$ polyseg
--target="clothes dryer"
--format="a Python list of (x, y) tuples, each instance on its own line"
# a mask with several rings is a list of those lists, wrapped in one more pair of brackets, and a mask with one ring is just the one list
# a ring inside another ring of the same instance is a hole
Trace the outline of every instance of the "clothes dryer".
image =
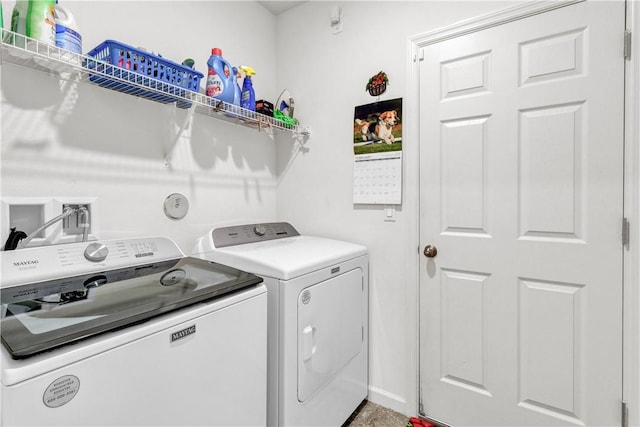
[(247, 271), (263, 278), (268, 294), (268, 372), (267, 420), (269, 426), (341, 426), (368, 395), (368, 256), (366, 247), (347, 242), (312, 236), (301, 235), (290, 224), (280, 222), (215, 228), (197, 241), (192, 255)]

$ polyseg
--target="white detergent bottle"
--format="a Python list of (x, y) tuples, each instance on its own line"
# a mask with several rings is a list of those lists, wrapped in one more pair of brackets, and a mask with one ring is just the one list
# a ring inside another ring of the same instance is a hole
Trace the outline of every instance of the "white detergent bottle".
[(82, 54), (82, 38), (74, 18), (69, 10), (58, 4), (58, 0), (56, 0), (56, 4), (54, 9), (55, 27), (55, 42), (56, 46), (78, 54)]

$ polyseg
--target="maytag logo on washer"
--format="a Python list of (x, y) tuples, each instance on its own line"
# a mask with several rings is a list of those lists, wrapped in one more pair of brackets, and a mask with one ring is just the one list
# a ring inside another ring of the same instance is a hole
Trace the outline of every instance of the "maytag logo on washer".
[(196, 325), (193, 325), (189, 327), (179, 331), (171, 333), (170, 342), (173, 343), (173, 342), (184, 338), (188, 336), (196, 333)]
[(13, 263), (14, 266), (19, 268), (21, 267), (30, 266), (34, 265), (39, 264), (39, 260), (36, 259), (32, 260), (18, 261)]
[(303, 304), (307, 304), (309, 303), (311, 298), (311, 294), (309, 290), (305, 290), (302, 294), (302, 298), (301, 296), (302, 302)]

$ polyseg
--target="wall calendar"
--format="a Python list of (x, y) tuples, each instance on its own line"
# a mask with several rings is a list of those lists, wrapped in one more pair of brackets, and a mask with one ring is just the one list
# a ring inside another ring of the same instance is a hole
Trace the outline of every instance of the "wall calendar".
[(355, 108), (353, 145), (354, 149), (354, 171), (353, 204), (401, 204), (402, 200), (402, 126), (401, 122), (402, 106), (402, 98), (395, 99), (359, 106)]

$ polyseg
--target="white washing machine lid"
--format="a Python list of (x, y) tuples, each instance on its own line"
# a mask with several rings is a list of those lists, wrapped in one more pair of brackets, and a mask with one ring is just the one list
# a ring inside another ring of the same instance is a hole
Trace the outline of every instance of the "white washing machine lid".
[(361, 256), (366, 255), (367, 251), (366, 247), (353, 243), (313, 236), (301, 235), (257, 242), (216, 248), (213, 244), (212, 231), (199, 239), (193, 255), (266, 277), (287, 280)]
[[(62, 245), (53, 245), (0, 252), (3, 275), (0, 279), (0, 301), (2, 305), (2, 315), (0, 320), (1, 342), (14, 359), (26, 357), (105, 332), (114, 330), (201, 302), (223, 297), (259, 284), (263, 280), (255, 275), (193, 257), (185, 257), (174, 242), (166, 238), (154, 237)], [(94, 244), (105, 248), (105, 258), (99, 261), (90, 260), (86, 255), (88, 247), (93, 252)]]

